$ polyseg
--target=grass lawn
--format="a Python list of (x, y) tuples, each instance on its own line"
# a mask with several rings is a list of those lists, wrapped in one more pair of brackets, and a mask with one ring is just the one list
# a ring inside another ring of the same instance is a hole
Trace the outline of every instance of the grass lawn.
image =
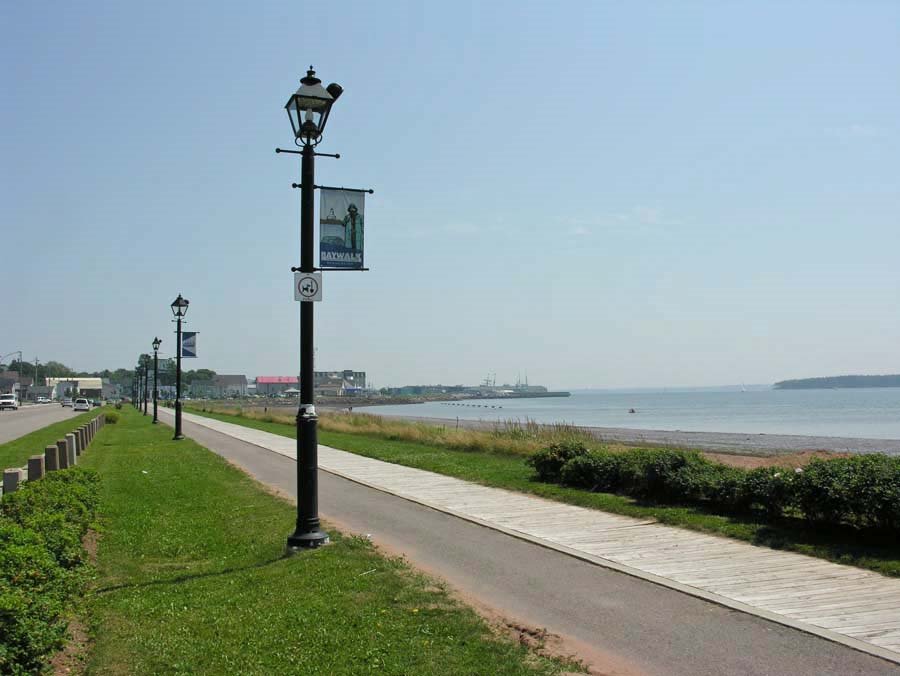
[(78, 427), (99, 415), (100, 408), (77, 415), (73, 415), (70, 419), (49, 425), (19, 438), (0, 445), (0, 469), (26, 466), (29, 456), (36, 455), (43, 455), (46, 447), (64, 438), (66, 433), (71, 433)]
[[(733, 516), (722, 516), (696, 508), (643, 503), (632, 498), (608, 493), (595, 493), (536, 481), (521, 455), (456, 450), (412, 442), (319, 430), (319, 443), (385, 461), (427, 470), (486, 485), (524, 492), (567, 503), (630, 516), (655, 519), (662, 523), (730, 537), (764, 546), (796, 552), (873, 570), (889, 576), (900, 576), (900, 545), (887, 535), (861, 542), (860, 533), (850, 527), (813, 528), (800, 519), (786, 519), (776, 524)], [(295, 435), (294, 426), (287, 424), (192, 410), (193, 413), (290, 437)]]
[(269, 494), (246, 475), (189, 439), (173, 443), (169, 426), (152, 426), (148, 419), (127, 407), (116, 425), (107, 425), (81, 463), (101, 473), (103, 489), (97, 578), (84, 604), (93, 644), (87, 664), (88, 673), (267, 674), (555, 674), (575, 666), (541, 657), (508, 639), (497, 637), (473, 611), (449, 597), (434, 581), (413, 571), (400, 560), (382, 557), (368, 541), (331, 532), (332, 545), (285, 558), (285, 539), (293, 529), (295, 507)]

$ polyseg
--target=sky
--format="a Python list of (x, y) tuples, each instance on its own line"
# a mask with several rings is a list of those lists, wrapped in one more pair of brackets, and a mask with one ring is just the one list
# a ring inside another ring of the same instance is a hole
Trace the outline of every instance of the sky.
[(342, 155), (316, 160), (317, 184), (375, 189), (366, 202), (366, 272), (325, 273), (322, 302), (316, 305), (316, 368), (365, 370), (374, 386), (475, 383), (494, 373), (498, 383), (522, 379), (556, 388), (702, 386), (853, 373), (899, 373), (900, 324), (900, 2), (277, 2), (97, 2), (0, 2), (0, 247), (4, 281), (0, 305), (0, 355), (22, 349), (26, 359), (57, 360), (79, 370), (130, 367), (159, 335), (162, 355), (174, 354), (170, 304), (180, 292), (191, 301), (185, 330), (198, 331), (198, 356), (184, 367), (256, 375), (295, 375), (299, 370), (299, 304), (293, 300), (291, 268), (299, 256), (299, 159), (273, 150), (293, 145), (284, 105), (311, 63), (323, 81), (344, 86), (318, 150)]

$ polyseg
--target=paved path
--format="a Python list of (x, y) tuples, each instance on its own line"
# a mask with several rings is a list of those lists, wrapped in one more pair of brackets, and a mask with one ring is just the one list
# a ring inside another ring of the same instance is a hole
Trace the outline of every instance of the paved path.
[(73, 409), (69, 407), (63, 407), (56, 403), (51, 404), (22, 406), (16, 411), (6, 410), (0, 411), (0, 444), (13, 440), (54, 423), (74, 417)]
[[(320, 446), (320, 468), (355, 481), (513, 536), (618, 571), (801, 630), (900, 663), (900, 580), (800, 555), (755, 547), (749, 544), (558, 503), (375, 460)], [(184, 419), (293, 459), (295, 443), (292, 439), (185, 413)]]

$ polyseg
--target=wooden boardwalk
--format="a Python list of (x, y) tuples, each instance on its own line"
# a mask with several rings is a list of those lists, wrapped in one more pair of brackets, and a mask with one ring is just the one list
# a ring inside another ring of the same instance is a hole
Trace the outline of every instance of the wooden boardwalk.
[[(786, 625), (794, 627), (852, 647), (900, 663), (900, 580), (790, 552), (775, 551), (734, 540), (666, 526), (653, 522), (560, 503), (372, 459), (320, 445), (319, 452), (320, 469), (424, 505), (601, 565)], [(295, 440), (186, 413), (185, 419), (288, 457), (295, 457)]]

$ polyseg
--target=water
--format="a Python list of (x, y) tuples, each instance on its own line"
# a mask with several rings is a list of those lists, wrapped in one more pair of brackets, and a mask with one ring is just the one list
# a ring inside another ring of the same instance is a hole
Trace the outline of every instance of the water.
[(900, 440), (900, 387), (899, 388), (804, 390), (759, 390), (743, 392), (731, 390), (657, 391), (574, 391), (571, 397), (503, 400), (470, 400), (456, 403), (440, 402), (406, 405), (367, 407), (367, 411), (395, 415), (493, 421), (530, 419), (540, 423), (565, 422), (581, 426), (614, 427), (653, 430), (810, 435)]

